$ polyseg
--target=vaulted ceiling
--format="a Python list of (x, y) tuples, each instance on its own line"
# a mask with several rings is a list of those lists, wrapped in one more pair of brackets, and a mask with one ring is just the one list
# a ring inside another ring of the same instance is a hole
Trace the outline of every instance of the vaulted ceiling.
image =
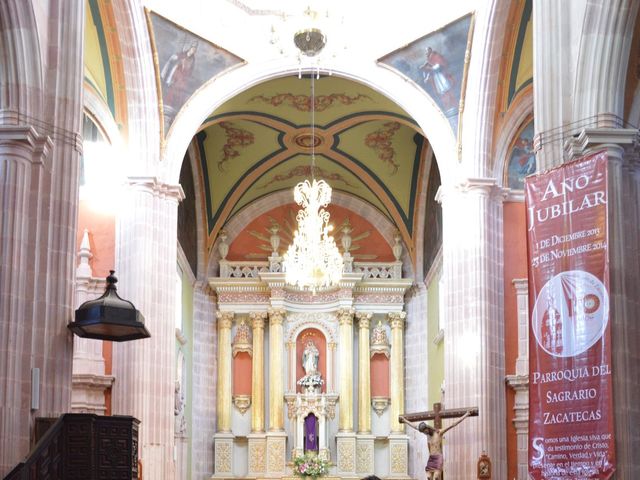
[(277, 192), (291, 191), (297, 183), (311, 176), (311, 152), (315, 151), (315, 177), (326, 179), (333, 189), (372, 205), (401, 231), (405, 241), (409, 243), (415, 229), (416, 197), (419, 189), (427, 143), (414, 121), (392, 101), (368, 87), (347, 79), (330, 76), (314, 79), (314, 99), (312, 108), (312, 78), (292, 76), (264, 82), (238, 95), (214, 111), (204, 123), (196, 136), (206, 194), (206, 213), (211, 242), (231, 218), (249, 205)]

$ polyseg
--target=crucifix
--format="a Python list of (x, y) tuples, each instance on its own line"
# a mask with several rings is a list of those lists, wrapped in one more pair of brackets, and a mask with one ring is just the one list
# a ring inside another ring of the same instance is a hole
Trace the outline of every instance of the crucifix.
[[(431, 411), (412, 413), (399, 416), (399, 422), (403, 423), (427, 436), (429, 451), (430, 455), (425, 469), (427, 480), (442, 480), (443, 465), (442, 444), (444, 434), (470, 416), (478, 416), (478, 408), (476, 407), (443, 410), (441, 403), (435, 403)], [(442, 426), (442, 419), (446, 418), (454, 418), (458, 419), (444, 429)], [(434, 423), (433, 427), (425, 423), (424, 420), (433, 420)], [(411, 422), (421, 421), (417, 427)]]

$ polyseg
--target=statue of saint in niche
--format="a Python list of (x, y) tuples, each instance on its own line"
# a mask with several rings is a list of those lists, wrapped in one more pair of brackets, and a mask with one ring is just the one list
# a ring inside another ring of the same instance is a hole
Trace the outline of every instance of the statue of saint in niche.
[(318, 370), (319, 362), (319, 351), (314, 342), (310, 338), (307, 342), (302, 355), (302, 366), (306, 374), (297, 382), (303, 389), (303, 393), (320, 393), (320, 389), (324, 382), (320, 373)]
[(314, 374), (318, 372), (319, 352), (313, 341), (309, 340), (306, 345), (302, 357), (302, 365), (304, 369), (307, 376)]

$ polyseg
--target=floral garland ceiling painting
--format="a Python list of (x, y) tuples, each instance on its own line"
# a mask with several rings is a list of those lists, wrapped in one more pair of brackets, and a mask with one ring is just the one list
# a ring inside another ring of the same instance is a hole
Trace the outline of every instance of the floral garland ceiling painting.
[[(313, 175), (328, 182), (337, 194), (346, 194), (372, 206), (398, 228), (407, 244), (411, 244), (415, 221), (416, 203), (421, 186), (420, 182), (428, 143), (415, 123), (405, 112), (383, 95), (364, 85), (334, 76), (323, 76), (315, 81), (315, 95), (311, 97), (310, 78), (293, 76), (271, 80), (255, 86), (241, 93), (215, 110), (203, 124), (196, 138), (196, 147), (205, 192), (205, 207), (211, 244), (228, 221), (248, 206), (278, 192), (290, 192), (297, 183)], [(315, 166), (312, 171), (311, 153), (315, 153)], [(313, 109), (315, 121), (313, 125), (310, 117)]]

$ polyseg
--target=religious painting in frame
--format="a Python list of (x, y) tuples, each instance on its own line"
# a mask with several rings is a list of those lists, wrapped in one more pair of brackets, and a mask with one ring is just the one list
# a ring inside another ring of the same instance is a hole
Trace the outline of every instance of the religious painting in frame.
[(505, 176), (505, 182), (510, 189), (517, 190), (524, 190), (524, 178), (529, 175), (535, 173), (537, 166), (535, 153), (533, 148), (534, 126), (533, 118), (521, 128), (516, 135), (513, 141), (509, 151)]
[(202, 38), (155, 13), (147, 10), (147, 21), (153, 50), (160, 107), (160, 113), (164, 139), (181, 108), (196, 91), (210, 79), (235, 67), (246, 64), (244, 60), (228, 51)]
[(393, 70), (411, 81), (425, 92), (432, 98), (449, 122), (455, 135), (459, 136), (459, 115), (466, 84), (466, 74), (473, 30), (474, 17), (471, 13), (435, 31), (428, 34), (380, 58), (378, 63)]

